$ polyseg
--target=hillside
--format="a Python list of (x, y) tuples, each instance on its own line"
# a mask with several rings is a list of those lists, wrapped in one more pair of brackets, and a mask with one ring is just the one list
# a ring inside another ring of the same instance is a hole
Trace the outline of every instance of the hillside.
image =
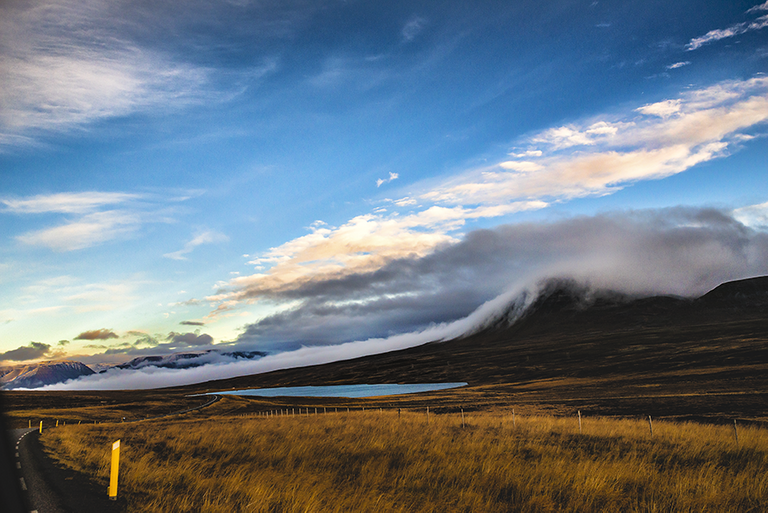
[(477, 403), (543, 402), (553, 404), (553, 408), (582, 407), (615, 414), (648, 413), (679, 416), (738, 415), (763, 418), (768, 405), (768, 277), (729, 282), (694, 300), (667, 296), (636, 298), (608, 291), (591, 291), (570, 282), (551, 282), (521, 318), (510, 325), (503, 318), (490, 327), (466, 337), (358, 359), (210, 382), (184, 389), (193, 390), (323, 384), (466, 381), (478, 392)]
[(37, 363), (10, 367), (0, 368), (0, 388), (4, 389), (27, 388), (37, 388), (66, 381), (66, 380), (94, 374), (94, 371), (82, 363), (74, 361), (62, 360)]

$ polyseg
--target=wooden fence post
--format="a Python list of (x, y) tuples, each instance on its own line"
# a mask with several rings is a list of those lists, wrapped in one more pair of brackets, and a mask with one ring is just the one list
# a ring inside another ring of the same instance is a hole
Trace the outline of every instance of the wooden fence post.
[(578, 413), (579, 429), (580, 435), (582, 432), (582, 420), (580, 410), (578, 410), (577, 413)]
[(648, 419), (650, 434), (650, 436), (653, 437), (653, 429), (652, 422), (652, 418), (649, 414)]
[(736, 419), (734, 419), (733, 422), (733, 426), (734, 434), (737, 445), (739, 444), (739, 441), (737, 427)]
[(462, 428), (466, 427), (465, 426), (465, 423), (463, 407), (462, 409), (461, 407)]

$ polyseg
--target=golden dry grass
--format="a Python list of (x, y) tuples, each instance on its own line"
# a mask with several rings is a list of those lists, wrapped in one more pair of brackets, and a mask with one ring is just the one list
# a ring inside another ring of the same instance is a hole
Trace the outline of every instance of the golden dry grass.
[(306, 416), (220, 418), (74, 426), (45, 431), (42, 438), (47, 451), (63, 463), (88, 474), (107, 487), (111, 442), (122, 439), (120, 492), (130, 511), (163, 512), (322, 512), (379, 511), (423, 512), (566, 511), (759, 511), (768, 501), (768, 432), (754, 427), (739, 427), (740, 444), (735, 442), (732, 427), (654, 421), (654, 437), (650, 436), (647, 421), (585, 417), (581, 434), (575, 417), (515, 417), (485, 412), (467, 415), (464, 429), (459, 414), (431, 416), (428, 424), (424, 412), (370, 411)]

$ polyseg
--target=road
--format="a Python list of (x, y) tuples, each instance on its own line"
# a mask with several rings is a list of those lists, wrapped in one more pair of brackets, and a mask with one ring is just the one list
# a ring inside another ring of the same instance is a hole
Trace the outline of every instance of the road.
[[(122, 500), (112, 501), (107, 498), (107, 489), (97, 485), (82, 474), (55, 464), (43, 451), (38, 439), (39, 433), (38, 428), (8, 430), (12, 458), (20, 477), (19, 483), (31, 513), (109, 513), (126, 511), (126, 503)], [(154, 418), (168, 417), (202, 409), (220, 400), (221, 396), (213, 396), (211, 401), (196, 407), (159, 416)]]
[(107, 513), (123, 511), (124, 505), (108, 499), (105, 489), (95, 484), (79, 473), (58, 466), (44, 454), (38, 439), (38, 429), (15, 429), (10, 432), (14, 459), (20, 476), (20, 485), (32, 512), (41, 513)]

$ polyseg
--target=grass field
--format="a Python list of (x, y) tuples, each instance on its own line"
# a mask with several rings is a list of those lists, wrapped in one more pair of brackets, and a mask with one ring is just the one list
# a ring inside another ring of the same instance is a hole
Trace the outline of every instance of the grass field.
[(48, 453), (62, 463), (94, 477), (107, 487), (111, 442), (122, 439), (120, 493), (128, 511), (167, 512), (196, 511), (316, 512), (383, 511), (421, 512), (566, 511), (760, 511), (768, 501), (768, 430), (740, 425), (736, 442), (733, 427), (671, 422), (654, 422), (652, 437), (647, 419), (634, 420), (584, 417), (580, 433), (577, 417), (529, 416), (484, 412), (466, 413), (464, 427), (460, 413), (427, 416), (425, 411), (374, 410), (315, 414), (312, 408), (309, 415), (192, 417), (125, 424), (68, 426), (45, 431), (41, 439)]

